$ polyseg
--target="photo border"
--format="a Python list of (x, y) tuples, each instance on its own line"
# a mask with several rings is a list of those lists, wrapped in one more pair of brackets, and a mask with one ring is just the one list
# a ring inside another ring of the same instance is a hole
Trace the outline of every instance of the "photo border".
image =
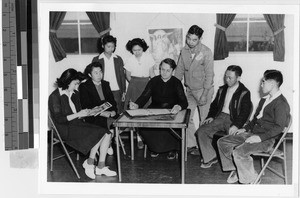
[(213, 4), (204, 4), (200, 3), (194, 4), (190, 3), (174, 4), (148, 4), (145, 7), (143, 3), (107, 3), (107, 1), (92, 0), (86, 1), (71, 1), (63, 0), (57, 1), (41, 0), (38, 2), (39, 40), (40, 90), (40, 139), (39, 162), (39, 193), (44, 194), (94, 194), (113, 195), (117, 194), (128, 195), (185, 195), (244, 196), (268, 196), (272, 197), (279, 196), (294, 196), (298, 191), (298, 152), (298, 143), (299, 137), (297, 132), (299, 127), (297, 122), (293, 123), (294, 138), (293, 147), (293, 164), (293, 185), (242, 185), (188, 184), (184, 185), (178, 184), (148, 184), (98, 183), (76, 182), (78, 183), (52, 182), (47, 182), (47, 134), (48, 126), (47, 111), (44, 110), (48, 105), (47, 100), (49, 95), (48, 90), (43, 87), (48, 87), (49, 77), (48, 78), (49, 69), (49, 55), (50, 51), (49, 36), (49, 11), (98, 11), (121, 12), (136, 12), (133, 10), (142, 10), (145, 12), (170, 12), (179, 13), (184, 11), (191, 13), (249, 13), (249, 10), (254, 10), (250, 13), (261, 13), (266, 12), (271, 13), (294, 14), (294, 44), (294, 90), (293, 107), (294, 111), (293, 116), (294, 122), (299, 120), (299, 105), (299, 66), (299, 7), (290, 4), (276, 5), (270, 5), (258, 4), (254, 5), (226, 4), (217, 6)]

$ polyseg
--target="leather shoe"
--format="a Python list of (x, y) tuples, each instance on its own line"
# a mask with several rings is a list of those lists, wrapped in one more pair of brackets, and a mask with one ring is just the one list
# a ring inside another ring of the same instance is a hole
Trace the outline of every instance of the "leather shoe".
[(200, 154), (199, 149), (195, 150), (194, 150), (189, 153), (192, 155), (200, 156)]
[(159, 154), (154, 152), (151, 152), (150, 155), (153, 159), (154, 158), (158, 157)]
[(118, 174), (116, 172), (108, 169), (108, 167), (104, 167), (101, 169), (100, 170), (97, 166), (96, 169), (96, 175), (102, 175), (111, 176), (115, 176)]
[(95, 173), (95, 166), (93, 165), (88, 164), (86, 159), (83, 164), (84, 165), (82, 165), (85, 170), (85, 174), (91, 179), (95, 179), (96, 178)]
[(213, 159), (206, 163), (203, 162), (200, 167), (203, 168), (209, 168), (214, 164), (218, 163), (218, 159), (216, 158)]
[(178, 156), (178, 153), (176, 151), (172, 151), (168, 153), (167, 158), (167, 159), (172, 160), (176, 158), (177, 160)]
[(235, 171), (231, 171), (231, 172), (227, 180), (227, 183), (231, 184), (235, 183), (239, 180), (237, 174), (237, 172)]

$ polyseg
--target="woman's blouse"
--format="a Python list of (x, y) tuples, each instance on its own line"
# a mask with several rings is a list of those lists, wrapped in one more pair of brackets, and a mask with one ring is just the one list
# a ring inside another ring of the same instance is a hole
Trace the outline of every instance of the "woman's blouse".
[(145, 52), (144, 51), (139, 62), (135, 56), (136, 55), (132, 55), (127, 61), (124, 66), (125, 69), (131, 73), (131, 76), (138, 77), (149, 77), (149, 69), (156, 64), (151, 54)]

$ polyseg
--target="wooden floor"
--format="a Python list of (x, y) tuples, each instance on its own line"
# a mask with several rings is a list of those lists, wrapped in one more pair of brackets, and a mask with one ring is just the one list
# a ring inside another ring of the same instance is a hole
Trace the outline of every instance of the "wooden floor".
[[(156, 158), (152, 158), (148, 155), (146, 159), (143, 158), (143, 150), (135, 149), (135, 159), (133, 162), (130, 158), (130, 142), (125, 137), (124, 142), (127, 155), (124, 156), (120, 148), (121, 155), (122, 173), (122, 183), (151, 183), (172, 184), (181, 183), (180, 158), (175, 160), (169, 160), (166, 158), (166, 154), (161, 154)], [(86, 157), (81, 155), (78, 161), (76, 159), (76, 154), (71, 154), (74, 163), (81, 177), (80, 179), (77, 178), (65, 156), (55, 161), (54, 160), (53, 171), (50, 171), (50, 157), (48, 157), (48, 182), (82, 182), (115, 183), (119, 183), (118, 177), (97, 176), (95, 180), (91, 180), (86, 176), (82, 167), (82, 164)], [(224, 172), (222, 171), (219, 163), (212, 166), (211, 168), (207, 169), (200, 168), (200, 160), (199, 156), (188, 155), (188, 159), (185, 166), (185, 184), (228, 184), (226, 182), (229, 172)], [(261, 184), (284, 184), (283, 180), (271, 172), (267, 170), (261, 180)], [(292, 184), (292, 142), (288, 140), (287, 147), (288, 183)], [(107, 157), (106, 164), (111, 169), (117, 171), (116, 151), (114, 147), (115, 155)], [(271, 166), (278, 170), (282, 170), (282, 165), (280, 160), (276, 161), (272, 161)], [(260, 162), (258, 158), (254, 160), (256, 170), (260, 171)], [(57, 145), (54, 151), (54, 154), (58, 154), (62, 153), (62, 149)]]

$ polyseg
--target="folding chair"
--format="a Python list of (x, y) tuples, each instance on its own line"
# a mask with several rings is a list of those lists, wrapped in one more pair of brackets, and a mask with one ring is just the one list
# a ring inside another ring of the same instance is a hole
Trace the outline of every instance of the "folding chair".
[[(272, 150), (268, 152), (262, 152), (254, 153), (253, 156), (256, 156), (261, 157), (261, 166), (262, 168), (256, 179), (253, 184), (257, 184), (266, 169), (268, 169), (275, 174), (280, 177), (284, 179), (285, 184), (287, 184), (287, 179), (288, 181), (287, 174), (287, 169), (286, 150), (286, 141), (288, 136), (287, 135), (289, 130), (292, 123), (292, 117), (293, 116), (289, 115), (289, 120), (288, 124), (284, 129), (282, 133), (281, 137), (277, 143), (276, 143), (274, 148), (272, 148)], [(268, 165), (273, 158), (277, 158), (283, 160), (283, 172), (282, 174), (278, 171)], [(268, 159), (266, 163), (264, 163), (264, 157), (268, 157)], [(282, 144), (282, 150), (283, 151), (279, 150), (279, 148)]]
[[(51, 138), (50, 142), (51, 146), (50, 155), (50, 171), (53, 171), (53, 161), (57, 159), (61, 158), (65, 156), (67, 156), (68, 159), (78, 179), (80, 179), (80, 175), (79, 175), (77, 170), (70, 156), (70, 154), (74, 152), (75, 151), (68, 152), (68, 151), (54, 123), (52, 117), (51, 119), (50, 111), (48, 114), (49, 121), (50, 119), (51, 127)], [(58, 144), (59, 142), (63, 148), (65, 154), (61, 155), (58, 156), (54, 158), (53, 153), (53, 149), (54, 145)], [(79, 160), (79, 156), (77, 153), (77, 160)]]

